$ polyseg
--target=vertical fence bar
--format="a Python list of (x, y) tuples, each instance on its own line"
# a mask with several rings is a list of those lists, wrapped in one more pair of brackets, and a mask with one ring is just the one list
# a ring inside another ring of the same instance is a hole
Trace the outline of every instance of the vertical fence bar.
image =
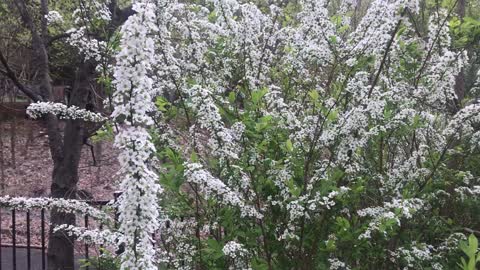
[[(85, 242), (85, 258), (88, 262), (89, 258), (89, 246), (87, 242)], [(84, 220), (85, 228), (88, 229), (89, 223), (88, 214), (84, 216)], [(89, 270), (89, 266), (88, 265), (84, 268), (87, 270)]]
[(12, 209), (11, 211), (12, 217), (11, 215), (12, 223), (12, 256), (13, 270), (15, 270), (17, 269), (16, 264), (16, 213), (15, 209)]
[(31, 211), (27, 210), (26, 215), (27, 237), (27, 270), (31, 270), (31, 241), (30, 222), (30, 212)]
[(1, 264), (2, 259), (2, 255), (1, 240), (2, 222), (2, 218), (1, 207), (0, 210), (0, 270), (2, 270), (2, 262)]
[[(102, 243), (100, 246), (100, 254), (103, 255), (104, 251), (103, 253), (104, 246)], [(100, 223), (100, 228), (99, 226), (100, 231), (103, 231), (103, 224), (101, 220)]]
[(42, 270), (46, 270), (46, 266), (45, 245), (45, 209), (42, 209), (41, 212), (41, 244), (42, 262)]

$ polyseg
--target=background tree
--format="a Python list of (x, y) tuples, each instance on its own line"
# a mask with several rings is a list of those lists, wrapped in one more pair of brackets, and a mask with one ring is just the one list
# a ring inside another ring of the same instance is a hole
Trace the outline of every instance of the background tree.
[[(34, 102), (54, 102), (53, 85), (55, 81), (62, 81), (71, 87), (67, 105), (97, 111), (103, 107), (98, 105), (104, 100), (95, 100), (95, 97), (108, 95), (108, 89), (98, 79), (102, 72), (96, 72), (97, 65), (108, 63), (109, 51), (115, 40), (115, 29), (129, 14), (129, 9), (120, 10), (116, 1), (101, 2), (95, 1), (20, 1), (5, 1), (1, 3), (2, 24), (11, 26), (3, 28), (1, 35), (9, 42), (9, 46), (3, 46), (0, 50), (0, 58), (2, 65), (1, 74), (12, 81), (18, 89)], [(87, 139), (101, 126), (97, 124), (89, 124), (81, 119), (60, 119), (57, 115), (50, 113), (43, 116), (48, 132), (49, 146), (53, 163), (51, 194), (53, 198), (77, 199), (78, 167), (82, 148)], [(48, 250), (49, 269), (73, 269), (74, 262), (73, 253), (73, 238), (61, 232), (53, 232), (52, 229), (60, 224), (75, 224), (75, 215), (65, 214), (54, 209), (51, 215), (51, 226)], [(32, 74), (36, 74), (31, 81), (22, 81), (18, 76), (18, 70), (15, 69), (16, 61), (25, 61), (15, 57), (15, 50), (25, 46), (31, 55), (29, 64)], [(10, 31), (13, 26), (19, 31)], [(74, 27), (67, 32), (68, 27)], [(58, 9), (51, 12), (51, 8)], [(97, 49), (93, 53), (90, 49)], [(91, 45), (89, 48), (81, 47)]]

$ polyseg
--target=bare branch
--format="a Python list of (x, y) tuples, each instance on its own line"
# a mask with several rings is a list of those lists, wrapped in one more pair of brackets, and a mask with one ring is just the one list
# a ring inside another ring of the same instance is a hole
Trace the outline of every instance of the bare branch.
[(47, 45), (47, 46), (51, 46), (54, 42), (61, 39), (70, 37), (71, 35), (71, 33), (61, 33), (63, 34), (59, 34), (52, 37), (48, 40)]
[(41, 96), (36, 93), (31, 89), (20, 82), (14, 72), (10, 67), (6, 59), (1, 51), (0, 52), (0, 61), (3, 65), (6, 70), (0, 70), (0, 73), (4, 74), (6, 76), (26, 95), (31, 99), (36, 102), (36, 101), (40, 101), (42, 100)]

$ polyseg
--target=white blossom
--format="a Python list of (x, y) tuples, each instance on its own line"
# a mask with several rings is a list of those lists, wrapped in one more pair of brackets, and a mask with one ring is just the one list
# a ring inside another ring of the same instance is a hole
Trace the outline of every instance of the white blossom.
[(46, 102), (36, 102), (29, 105), (27, 109), (27, 113), (31, 118), (36, 119), (40, 118), (48, 114), (52, 114), (55, 115), (61, 119), (77, 120), (81, 120), (91, 122), (102, 122), (108, 119), (99, 113), (92, 112), (85, 109), (78, 108), (77, 106), (68, 106), (62, 103)]

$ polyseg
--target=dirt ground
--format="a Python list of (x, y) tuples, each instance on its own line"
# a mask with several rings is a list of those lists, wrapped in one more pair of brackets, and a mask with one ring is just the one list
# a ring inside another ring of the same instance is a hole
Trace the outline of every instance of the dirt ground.
[[(4, 179), (0, 179), (0, 185), (3, 185), (4, 189), (0, 191), (4, 195), (34, 197), (48, 196), (50, 187), (51, 175), (53, 166), (48, 145), (48, 138), (46, 131), (41, 122), (18, 118), (14, 120), (0, 121), (0, 134), (3, 145), (2, 149), (4, 160)], [(82, 155), (79, 168), (79, 179), (78, 188), (91, 194), (95, 200), (107, 200), (112, 198), (115, 190), (116, 173), (119, 167), (116, 157), (116, 149), (113, 148), (112, 142), (106, 141), (94, 144), (94, 151), (98, 165), (94, 166), (93, 158), (89, 147), (85, 145), (82, 151)]]
[[(48, 138), (46, 130), (41, 121), (30, 120), (20, 116), (14, 117), (6, 117), (0, 113), (0, 137), (1, 141), (0, 160), (3, 153), (3, 177), (0, 166), (0, 191), (1, 195), (32, 197), (44, 197), (49, 196), (50, 190), (51, 175), (53, 166), (48, 145)], [(90, 148), (86, 146), (83, 147), (81, 160), (79, 168), (79, 179), (78, 188), (91, 195), (94, 200), (109, 200), (113, 198), (113, 194), (116, 190), (117, 173), (119, 169), (119, 165), (117, 161), (117, 150), (113, 148), (112, 142), (106, 141), (94, 144), (97, 165), (94, 166)], [(11, 213), (3, 209), (0, 215), (1, 224), (1, 244), (11, 243)], [(17, 243), (21, 244), (26, 242), (25, 232), (26, 228), (24, 213), (17, 212)], [(31, 227), (32, 231), (32, 244), (40, 245), (39, 231), (40, 225), (39, 213), (32, 213)], [(77, 220), (82, 221), (81, 217)]]

